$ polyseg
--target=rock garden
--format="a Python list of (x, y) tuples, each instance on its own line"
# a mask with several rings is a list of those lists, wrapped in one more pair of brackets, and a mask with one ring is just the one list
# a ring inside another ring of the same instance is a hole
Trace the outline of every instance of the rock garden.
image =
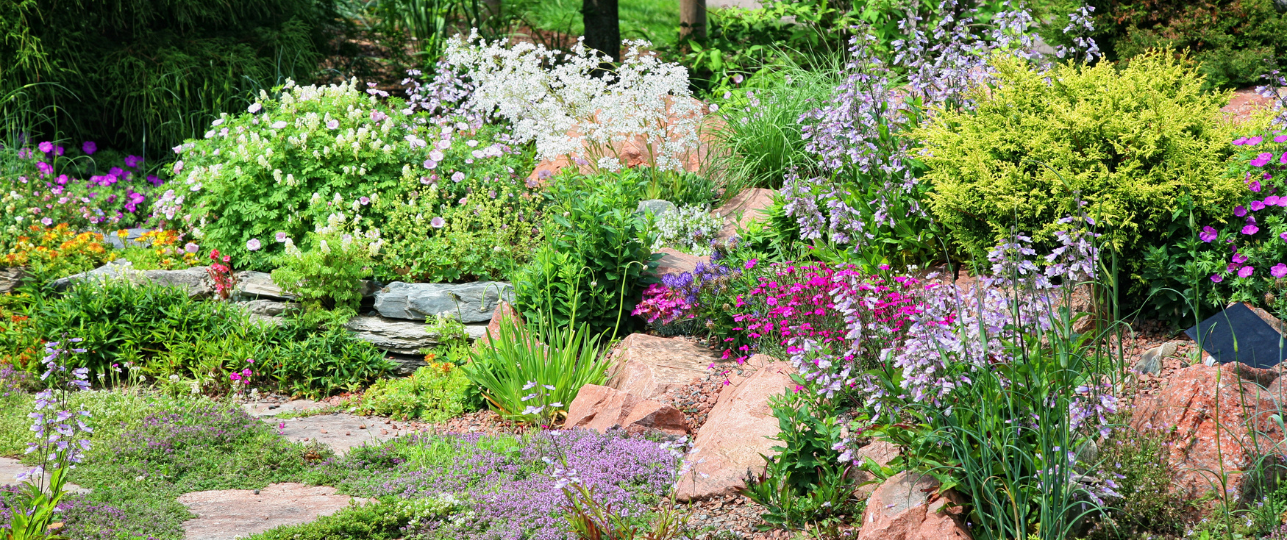
[(0, 540), (556, 539), (560, 540), (837, 539), (882, 540), (1287, 539), (1287, 428), (1284, 424), (1287, 289), (1287, 89), (1275, 66), (1287, 53), (1287, 13), (1270, 0), (1064, 2), (764, 0), (760, 2), (361, 0), (134, 0), (69, 7), (47, 0), (16, 0), (0, 9)]

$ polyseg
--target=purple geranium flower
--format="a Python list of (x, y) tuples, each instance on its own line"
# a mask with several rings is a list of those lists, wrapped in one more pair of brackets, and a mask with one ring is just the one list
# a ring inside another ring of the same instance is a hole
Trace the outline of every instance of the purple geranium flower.
[(246, 246), (249, 251), (255, 251), (259, 250), (262, 246), (261, 242), (257, 238), (253, 238), (247, 242)]
[(1278, 263), (1270, 269), (1270, 274), (1275, 278), (1282, 278), (1287, 276), (1287, 264), (1282, 263)]
[(1251, 211), (1258, 211), (1264, 209), (1266, 206), (1264, 202), (1257, 200), (1251, 202), (1249, 206)]
[(442, 217), (435, 217), (431, 219), (430, 225), (436, 228), (441, 228), (445, 226), (446, 222)]
[(1247, 235), (1253, 235), (1257, 233), (1260, 229), (1254, 224), (1246, 224), (1241, 231), (1242, 234)]
[(42, 152), (47, 154), (53, 151), (54, 147), (51, 142), (46, 141), (42, 142), (38, 145), (38, 149)]
[(1250, 266), (1244, 266), (1238, 270), (1238, 277), (1243, 278), (1247, 278), (1253, 275), (1254, 271), (1254, 267)]
[(1247, 138), (1245, 142), (1246, 145), (1251, 146), (1259, 144), (1263, 139), (1259, 136), (1252, 136), (1254, 137)]
[(1266, 152), (1260, 154), (1255, 158), (1250, 161), (1250, 165), (1257, 167), (1262, 167), (1268, 164), (1275, 156), (1271, 153)]
[(1211, 281), (1215, 283), (1219, 283), (1223, 281), (1223, 277), (1218, 274), (1213, 274), (1210, 278)]
[(92, 141), (87, 141), (83, 143), (82, 148), (83, 152), (88, 155), (91, 155), (95, 153), (97, 149), (96, 143)]
[(1234, 208), (1234, 215), (1238, 217), (1244, 217), (1247, 213), (1247, 209), (1243, 206), (1240, 205)]
[(1204, 226), (1202, 230), (1199, 235), (1200, 240), (1206, 243), (1210, 243), (1216, 239), (1218, 235), (1218, 231), (1212, 227), (1208, 226)]

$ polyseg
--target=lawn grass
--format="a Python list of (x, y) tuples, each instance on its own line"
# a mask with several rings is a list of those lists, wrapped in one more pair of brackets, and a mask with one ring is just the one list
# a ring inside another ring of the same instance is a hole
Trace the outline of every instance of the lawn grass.
[[(655, 48), (672, 47), (678, 39), (679, 19), (679, 2), (675, 0), (621, 0), (619, 4), (621, 38), (629, 40), (643, 39), (652, 42)], [(582, 0), (538, 0), (526, 5), (526, 19), (538, 29), (557, 31), (579, 36), (584, 32), (581, 13)]]

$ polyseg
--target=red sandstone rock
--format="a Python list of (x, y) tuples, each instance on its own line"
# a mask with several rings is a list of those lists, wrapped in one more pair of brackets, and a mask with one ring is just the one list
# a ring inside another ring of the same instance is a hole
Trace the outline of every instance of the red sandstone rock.
[(745, 228), (754, 221), (768, 217), (765, 210), (773, 204), (774, 190), (761, 188), (748, 188), (730, 199), (712, 213), (717, 216), (725, 219), (725, 225), (716, 237), (722, 240), (726, 240), (734, 235), (738, 227)]
[(665, 338), (643, 334), (631, 334), (624, 339), (612, 353), (618, 357), (618, 368), (609, 381), (608, 386), (634, 395), (644, 399), (657, 399), (672, 389), (688, 385), (706, 375), (711, 364), (719, 358), (711, 351), (693, 340), (682, 338)]
[[(1208, 366), (1196, 365), (1177, 370), (1166, 382), (1160, 392), (1139, 404), (1132, 414), (1131, 425), (1136, 430), (1162, 430), (1166, 437), (1169, 461), (1175, 476), (1173, 487), (1181, 495), (1193, 500), (1218, 485), (1216, 475), (1222, 471), (1227, 474), (1235, 493), (1241, 493), (1243, 469), (1282, 440), (1282, 434), (1270, 417), (1279, 412), (1269, 392), (1253, 381), (1266, 378), (1265, 371), (1238, 365)], [(1259, 432), (1254, 442), (1248, 431), (1253, 428)]]
[[(499, 330), (503, 320), (513, 320), (519, 324), (523, 324), (523, 318), (512, 305), (502, 300), (497, 306), (486, 329), (487, 336), (489, 336), (493, 339), (499, 339), (500, 335)], [(484, 342), (486, 340), (478, 340)]]
[(662, 276), (670, 274), (678, 274), (695, 270), (698, 263), (710, 263), (710, 256), (698, 256), (685, 253), (669, 248), (662, 248), (656, 253), (661, 253), (662, 257), (657, 262), (658, 265), (653, 273), (657, 276)]
[(615, 427), (625, 428), (628, 432), (655, 430), (672, 435), (687, 435), (687, 428), (683, 412), (653, 400), (642, 399), (634, 395), (607, 387), (596, 385), (584, 385), (569, 407), (565, 428), (580, 427), (605, 432)]
[(940, 484), (931, 477), (903, 471), (891, 477), (874, 490), (867, 503), (858, 540), (926, 540), (971, 539), (970, 535), (958, 520), (963, 497), (950, 490), (941, 494), (937, 493)]
[(787, 362), (775, 362), (767, 365), (736, 385), (725, 386), (721, 391), (717, 403), (711, 411), (707, 421), (699, 430), (695, 439), (695, 454), (689, 457), (693, 462), (692, 473), (676, 483), (676, 498), (682, 502), (732, 494), (745, 487), (745, 477), (748, 471), (757, 474), (763, 472), (765, 465), (763, 455), (773, 455), (772, 447), (779, 443), (769, 438), (779, 434), (779, 424), (769, 405), (769, 398), (781, 393), (793, 383), (790, 378), (795, 369)]
[[(337, 495), (335, 487), (309, 486), (297, 483), (270, 484), (257, 494), (250, 490), (224, 490), (189, 493), (180, 496), (177, 500), (198, 516), (183, 523), (186, 537), (204, 540), (228, 540), (247, 537), (279, 526), (304, 524), (348, 507), (353, 498), (346, 495)], [(368, 499), (357, 499), (361, 502), (372, 502)]]
[[(865, 446), (853, 452), (853, 462), (856, 467), (863, 465), (869, 458), (880, 467), (885, 467), (899, 455), (900, 451), (899, 447), (886, 441), (876, 440)], [(872, 473), (865, 470), (855, 468), (851, 474), (859, 485), (855, 490), (855, 498), (867, 499), (877, 489), (876, 478)]]

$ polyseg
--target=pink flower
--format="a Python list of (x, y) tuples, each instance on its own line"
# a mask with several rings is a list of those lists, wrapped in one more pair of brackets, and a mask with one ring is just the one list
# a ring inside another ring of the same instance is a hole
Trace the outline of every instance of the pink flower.
[(189, 242), (184, 245), (184, 251), (188, 253), (195, 253), (198, 251), (199, 247), (196, 243)]
[(38, 149), (42, 152), (47, 154), (53, 151), (53, 143), (46, 141), (42, 142), (38, 145)]
[(1249, 205), (1251, 211), (1257, 211), (1261, 210), (1265, 208), (1265, 203), (1259, 200), (1254, 200)]
[(1238, 217), (1244, 217), (1247, 213), (1247, 209), (1240, 205), (1234, 208), (1234, 215)]
[(1241, 233), (1245, 235), (1253, 235), (1257, 233), (1260, 229), (1254, 224), (1248, 224), (1242, 228)]
[(1287, 135), (1277, 135), (1273, 140), (1273, 142), (1278, 143), (1287, 142)]
[(246, 246), (249, 251), (255, 251), (259, 250), (262, 246), (261, 242), (257, 238), (253, 238), (247, 242)]
[(1239, 265), (1248, 262), (1248, 257), (1241, 253), (1235, 253), (1232, 258), (1232, 262)]
[(1252, 136), (1254, 137), (1247, 138), (1245, 144), (1249, 146), (1256, 145), (1263, 141), (1262, 137), (1258, 136)]
[(334, 130), (338, 128), (340, 123), (336, 120), (332, 119), (326, 123), (326, 126), (328, 130)]
[(1254, 272), (1254, 267), (1250, 266), (1244, 266), (1238, 270), (1238, 277), (1242, 278), (1246, 278), (1252, 276)]
[(1253, 192), (1260, 192), (1262, 187), (1259, 180), (1252, 180), (1248, 185), (1248, 189)]
[(1199, 239), (1205, 243), (1209, 243), (1216, 239), (1218, 235), (1218, 231), (1212, 227), (1208, 226), (1204, 226), (1202, 230), (1199, 235)]
[(1219, 283), (1223, 281), (1223, 277), (1219, 274), (1215, 274), (1210, 277), (1211, 281), (1215, 283)]
[(1287, 276), (1287, 264), (1282, 263), (1278, 263), (1270, 269), (1270, 274), (1275, 278), (1282, 278)]
[(1257, 167), (1262, 167), (1268, 164), (1274, 157), (1273, 153), (1266, 152), (1260, 154), (1255, 158), (1250, 161), (1250, 165)]
[(435, 228), (443, 228), (446, 224), (445, 220), (441, 217), (433, 217), (430, 222), (431, 226)]
[(752, 258), (747, 261), (744, 266), (744, 269), (749, 270), (754, 268), (758, 264), (758, 259)]

